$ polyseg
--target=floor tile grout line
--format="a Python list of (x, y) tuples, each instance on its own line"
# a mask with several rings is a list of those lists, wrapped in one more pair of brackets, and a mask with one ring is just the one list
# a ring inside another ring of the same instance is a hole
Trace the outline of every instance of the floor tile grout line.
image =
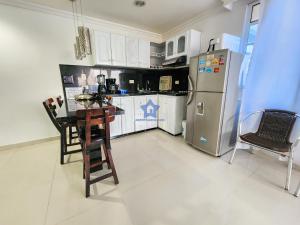
[(56, 172), (56, 168), (58, 160), (58, 157), (56, 157), (56, 159), (54, 163), (54, 169), (52, 173), (52, 179), (49, 192), (47, 206), (45, 215), (44, 222), (43, 224), (46, 225), (47, 223), (48, 216), (48, 212), (50, 204), (50, 201), (52, 194), (54, 179)]
[(55, 223), (54, 225), (58, 225), (71, 219), (78, 216), (86, 213), (94, 208), (94, 206), (90, 206), (92, 207), (89, 207), (86, 209), (82, 211), (77, 213), (76, 215), (72, 215), (61, 220)]

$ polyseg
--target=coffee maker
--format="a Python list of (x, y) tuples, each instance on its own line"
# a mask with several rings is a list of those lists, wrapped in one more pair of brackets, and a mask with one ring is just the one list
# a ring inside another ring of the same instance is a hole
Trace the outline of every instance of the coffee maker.
[(116, 79), (114, 78), (107, 78), (106, 81), (106, 85), (108, 93), (112, 94), (116, 94), (116, 93), (118, 89), (118, 85), (116, 83)]
[(106, 94), (107, 88), (106, 90), (105, 81), (105, 75), (101, 74), (100, 74), (98, 75), (97, 76), (98, 90), (98, 94), (101, 95)]

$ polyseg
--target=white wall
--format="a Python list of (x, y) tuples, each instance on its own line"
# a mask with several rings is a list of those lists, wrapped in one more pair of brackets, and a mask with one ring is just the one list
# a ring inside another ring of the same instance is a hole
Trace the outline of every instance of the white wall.
[(244, 19), (248, 2), (248, 0), (240, 0), (233, 4), (233, 8), (232, 11), (226, 10), (225, 8), (221, 7), (208, 11), (204, 14), (202, 14), (199, 18), (195, 18), (185, 23), (178, 26), (167, 32), (163, 34), (163, 39), (165, 40), (171, 37), (175, 34), (191, 29), (195, 29), (196, 30), (201, 31), (201, 47), (202, 51), (207, 51), (209, 40), (213, 38), (222, 33), (228, 33), (242, 37), (243, 31)]
[[(66, 13), (59, 11), (55, 11), (56, 16), (52, 14), (51, 9), (44, 7), (40, 7), (39, 11), (24, 9), (29, 5), (22, 5), (23, 8), (4, 5), (0, 3), (0, 100), (1, 104), (0, 119), (0, 146), (8, 145), (46, 138), (59, 135), (48, 117), (42, 105), (42, 101), (51, 96), (62, 95), (62, 90), (59, 67), (59, 64), (71, 64), (92, 65), (91, 59), (87, 59), (83, 61), (76, 61), (73, 54), (74, 29), (73, 22), (70, 15), (62, 16)], [(161, 36), (157, 34), (137, 29), (100, 20), (89, 18), (89, 26), (93, 28), (132, 35), (158, 42), (161, 41)], [(31, 4), (30, 7), (35, 8)]]
[[(60, 77), (59, 64), (71, 64), (92, 65), (91, 59), (87, 59), (83, 61), (76, 61), (73, 53), (74, 31), (73, 23), (71, 14), (65, 12), (27, 3), (20, 4), (19, 1), (8, 1), (0, 0), (0, 76), (1, 80), (0, 87), (0, 100), (2, 104), (0, 120), (0, 146), (30, 141), (58, 135), (58, 134), (48, 117), (42, 105), (42, 101), (50, 96), (62, 95), (62, 90)], [(200, 18), (197, 18), (173, 29), (163, 34), (163, 38), (167, 38), (178, 32), (192, 28), (203, 32), (202, 39), (202, 50), (206, 50), (209, 38), (216, 34), (225, 32), (241, 36), (246, 5), (247, 1), (241, 0), (235, 4), (232, 11), (227, 11), (221, 7), (209, 12)], [(91, 18), (87, 18), (88, 24), (91, 28), (116, 32), (148, 39), (155, 42), (159, 42), (163, 39), (161, 35), (106, 21)], [(9, 5), (16, 5), (17, 7)]]

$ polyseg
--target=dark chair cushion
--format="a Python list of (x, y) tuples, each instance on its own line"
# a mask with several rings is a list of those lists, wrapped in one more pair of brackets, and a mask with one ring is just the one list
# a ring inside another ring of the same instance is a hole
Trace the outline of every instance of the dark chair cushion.
[(270, 140), (270, 139), (259, 136), (255, 133), (246, 133), (248, 134), (241, 135), (240, 138), (244, 141), (249, 143), (252, 144), (266, 148), (277, 152), (283, 152), (281, 153), (289, 152), (289, 150), (292, 144), (291, 143), (287, 143), (277, 142)]

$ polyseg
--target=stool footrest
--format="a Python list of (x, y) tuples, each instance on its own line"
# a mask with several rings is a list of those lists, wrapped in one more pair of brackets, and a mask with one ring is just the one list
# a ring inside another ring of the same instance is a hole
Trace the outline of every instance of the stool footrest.
[(91, 179), (89, 183), (92, 184), (93, 184), (99, 181), (103, 180), (112, 176), (113, 176), (113, 175), (112, 171), (111, 173), (106, 174), (100, 177), (96, 178), (92, 180)]
[(76, 153), (81, 152), (83, 151), (80, 149), (76, 150), (75, 150), (64, 152), (64, 156), (65, 155)]

